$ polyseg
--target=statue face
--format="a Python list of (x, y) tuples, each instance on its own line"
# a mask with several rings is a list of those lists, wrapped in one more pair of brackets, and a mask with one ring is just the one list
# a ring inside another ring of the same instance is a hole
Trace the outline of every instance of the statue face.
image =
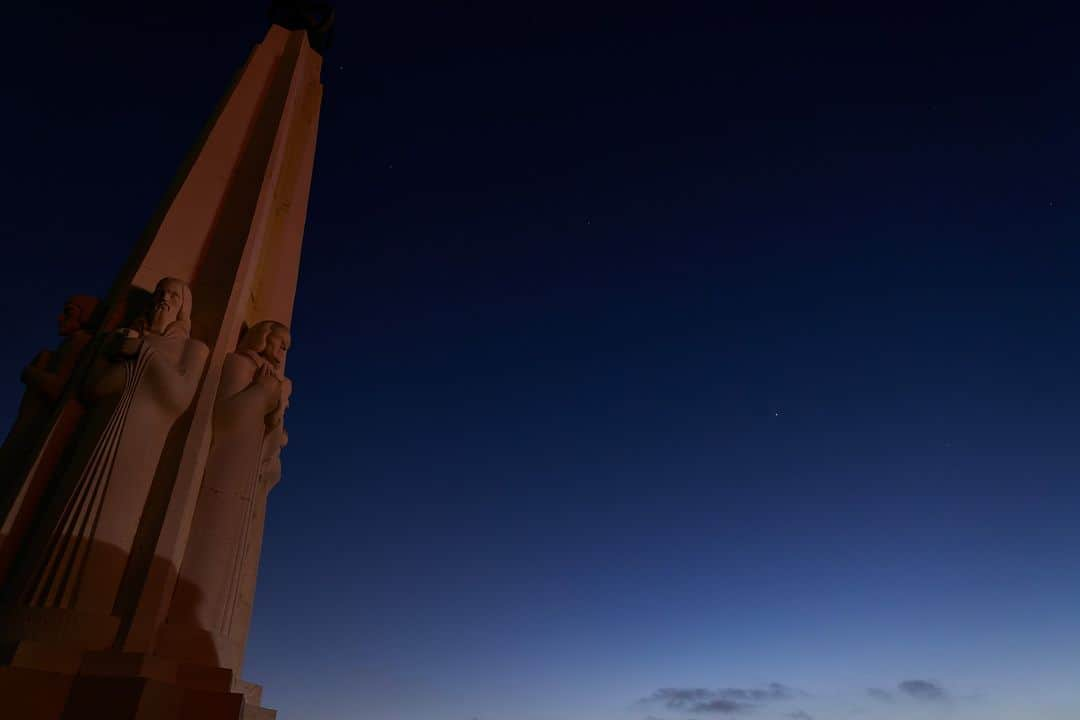
[(73, 303), (66, 303), (61, 314), (58, 318), (58, 331), (61, 336), (69, 336), (79, 331), (82, 326), (79, 309)]
[(153, 295), (151, 313), (151, 325), (159, 331), (163, 331), (168, 325), (177, 320), (182, 305), (183, 295), (183, 286), (180, 282), (173, 280), (164, 280), (158, 284)]
[(283, 366), (287, 352), (291, 343), (291, 338), (289, 333), (283, 329), (275, 329), (267, 336), (266, 345), (261, 355), (275, 368), (279, 369)]

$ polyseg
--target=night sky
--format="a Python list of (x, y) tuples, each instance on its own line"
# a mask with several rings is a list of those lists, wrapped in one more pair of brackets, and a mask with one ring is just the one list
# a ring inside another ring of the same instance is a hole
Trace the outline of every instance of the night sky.
[[(921, 14), (905, 5), (817, 12), (775, 4), (611, 4), (400, 2), (338, 4), (338, 35), (324, 67), (325, 94), (289, 363), (294, 385), (283, 483), (272, 493), (246, 673), (284, 720), (785, 720), (1072, 720), (1080, 714), (1080, 198), (1080, 61), (1076, 17), (983, 6)], [(20, 370), (37, 350), (55, 345), (55, 318), (66, 294), (105, 293), (233, 74), (266, 29), (264, 2), (22, 4), (6, 11), (1, 291), (0, 424), (6, 432), (18, 404)]]

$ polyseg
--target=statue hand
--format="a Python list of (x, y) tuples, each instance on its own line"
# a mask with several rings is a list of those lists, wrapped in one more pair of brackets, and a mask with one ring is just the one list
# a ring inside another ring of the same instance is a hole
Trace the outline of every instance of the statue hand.
[(138, 353), (142, 343), (142, 337), (140, 333), (135, 330), (128, 328), (121, 328), (114, 334), (115, 352), (120, 355), (128, 357), (133, 356)]
[(254, 378), (254, 382), (262, 387), (271, 388), (279, 382), (272, 367), (267, 363), (263, 363), (257, 369)]

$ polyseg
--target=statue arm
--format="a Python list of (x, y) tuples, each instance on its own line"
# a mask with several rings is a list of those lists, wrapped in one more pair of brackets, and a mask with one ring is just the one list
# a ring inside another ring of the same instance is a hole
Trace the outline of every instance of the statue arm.
[(21, 381), (25, 384), (31, 387), (37, 387), (37, 382), (43, 372), (47, 371), (47, 369), (53, 354), (51, 350), (43, 350), (36, 354), (29, 364), (24, 368), (20, 376)]
[(264, 454), (260, 466), (259, 481), (265, 485), (267, 491), (272, 490), (280, 481), (282, 472), (281, 451), (288, 443), (288, 435), (284, 427), (280, 423), (270, 429), (264, 440)]
[(115, 361), (121, 361), (136, 356), (142, 347), (143, 341), (141, 332), (128, 328), (120, 328), (113, 332), (109, 337), (102, 350), (102, 354)]
[(121, 328), (110, 334), (105, 340), (87, 375), (81, 394), (84, 401), (94, 403), (106, 397), (122, 393), (125, 381), (125, 373), (122, 365), (140, 350), (142, 343), (142, 337), (134, 331), (126, 328)]
[(190, 404), (201, 377), (210, 350), (205, 344), (196, 340), (188, 339), (182, 352), (178, 363), (173, 362), (161, 353), (155, 353), (147, 360), (144, 381), (148, 382), (154, 393), (167, 404), (177, 408), (185, 408)]
[(264, 416), (273, 410), (271, 400), (273, 392), (268, 392), (258, 384), (253, 382), (247, 389), (220, 403), (217, 407), (217, 412), (221, 418), (242, 417), (247, 417), (251, 415)]
[(27, 385), (36, 389), (53, 402), (58, 399), (71, 375), (84, 349), (91, 339), (90, 333), (80, 332), (71, 337), (65, 348), (55, 354), (47, 352), (42, 354), (50, 358), (57, 357), (57, 364), (55, 370), (51, 372), (45, 362), (36, 363), (24, 371), (24, 381)]
[(287, 378), (282, 379), (275, 407), (271, 408), (272, 414), (267, 417), (267, 427), (273, 429), (279, 429), (284, 433), (282, 426), (284, 414), (289, 405), (290, 398), (292, 393), (292, 381)]
[(276, 382), (260, 381), (260, 370), (253, 360), (239, 353), (234, 353), (226, 356), (218, 391), (215, 413), (221, 417), (242, 416), (248, 415), (249, 409), (252, 414), (266, 415), (272, 412), (277, 405), (279, 395)]
[(99, 355), (94, 361), (81, 393), (83, 401), (92, 404), (104, 398), (122, 392), (125, 378), (124, 372), (115, 361), (111, 361), (107, 356)]
[(55, 375), (46, 369), (35, 365), (27, 366), (23, 371), (22, 376), (23, 382), (29, 387), (39, 391), (52, 399), (58, 396), (60, 388), (56, 388)]

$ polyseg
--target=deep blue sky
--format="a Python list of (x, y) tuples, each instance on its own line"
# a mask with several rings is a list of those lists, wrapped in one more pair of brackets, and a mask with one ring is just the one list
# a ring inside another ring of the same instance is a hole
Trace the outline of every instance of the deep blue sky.
[[(285, 478), (272, 500), (247, 670), (285, 720), (672, 720), (730, 718), (1062, 720), (1080, 715), (1079, 323), (1080, 63), (1076, 17), (1011, 9), (936, 11), (861, 9), (816, 14), (776, 4), (739, 12), (686, 4), (404, 3), (339, 3), (338, 35), (323, 72), (326, 90), (289, 365), (295, 384)], [(6, 44), (0, 319), (8, 335), (0, 365), (0, 422), (7, 426), (17, 405), (19, 370), (37, 349), (51, 345), (59, 302), (70, 292), (104, 293), (228, 81), (265, 29), (262, 2), (147, 4), (44, 2), (10, 11)]]

